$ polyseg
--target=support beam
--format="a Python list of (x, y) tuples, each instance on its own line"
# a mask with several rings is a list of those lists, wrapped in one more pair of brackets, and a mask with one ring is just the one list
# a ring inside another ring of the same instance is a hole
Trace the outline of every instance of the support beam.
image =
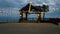
[(43, 20), (44, 22), (45, 13), (44, 11), (43, 14)]
[(19, 21), (20, 23), (23, 19), (23, 13), (24, 12), (20, 11), (20, 17)]
[(37, 16), (38, 16), (38, 20), (36, 21), (40, 22), (41, 18), (41, 12), (39, 10)]
[(26, 21), (28, 17), (28, 12), (26, 12)]

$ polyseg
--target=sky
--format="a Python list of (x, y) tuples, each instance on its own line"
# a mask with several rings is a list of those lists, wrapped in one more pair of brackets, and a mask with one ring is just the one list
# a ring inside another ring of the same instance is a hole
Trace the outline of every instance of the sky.
[[(29, 3), (30, 3), (30, 0), (0, 0), (0, 17), (13, 17), (17, 18), (17, 15), (19, 18), (19, 9), (20, 9)], [(45, 17), (50, 18), (60, 18), (60, 1), (59, 3), (60, 0), (32, 0), (32, 4), (36, 6), (37, 5), (38, 6), (39, 5), (43, 5), (44, 4), (49, 5), (49, 12), (46, 12)]]

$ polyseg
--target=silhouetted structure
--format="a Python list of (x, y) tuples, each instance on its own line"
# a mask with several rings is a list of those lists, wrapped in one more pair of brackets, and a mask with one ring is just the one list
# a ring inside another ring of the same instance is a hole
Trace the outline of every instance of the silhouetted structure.
[[(49, 11), (48, 6), (45, 5), (41, 6), (35, 6), (31, 5), (30, 10), (29, 12), (29, 7), (30, 3), (29, 2), (26, 6), (19, 10), (20, 12), (20, 17), (19, 21), (20, 23), (23, 19), (23, 13), (27, 14), (26, 15), (26, 21), (27, 19), (28, 14), (37, 14), (38, 18), (37, 22), (38, 21), (40, 21), (41, 17), (41, 12), (45, 12)], [(33, 11), (35, 13), (30, 13), (30, 11)]]

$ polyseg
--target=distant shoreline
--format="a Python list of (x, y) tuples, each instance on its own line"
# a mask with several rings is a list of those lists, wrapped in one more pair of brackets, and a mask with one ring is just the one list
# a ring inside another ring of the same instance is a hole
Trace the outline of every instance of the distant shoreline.
[[(52, 22), (60, 22), (60, 18), (44, 18), (44, 20), (41, 19), (40, 23), (41, 22), (47, 22), (45, 23)], [(19, 23), (19, 21), (8, 21), (10, 22), (6, 21), (0, 21), (0, 23), (11, 23), (9, 22), (13, 23), (11, 22), (17, 23), (15, 22)], [(37, 22), (37, 20), (34, 21), (33, 19), (31, 20), (27, 20), (29, 23), (31, 22), (29, 21)], [(23, 19), (25, 22), (26, 20)]]

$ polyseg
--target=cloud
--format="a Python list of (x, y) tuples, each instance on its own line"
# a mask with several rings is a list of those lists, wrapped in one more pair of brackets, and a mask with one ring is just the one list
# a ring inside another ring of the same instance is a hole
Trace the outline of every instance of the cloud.
[[(30, 0), (0, 0), (0, 7), (4, 7), (2, 8), (7, 7), (21, 7), (27, 4), (28, 3), (30, 3)], [(57, 0), (32, 0), (32, 4), (37, 4), (35, 5), (39, 4), (43, 3), (41, 4), (45, 3), (49, 5), (56, 5), (57, 1), (56, 3)]]
[[(54, 12), (55, 12), (60, 8), (56, 7), (59, 6), (55, 4), (59, 4), (56, 2), (60, 0), (45, 0), (45, 3), (48, 5), (49, 5), (49, 11), (50, 9), (49, 13)], [(44, 4), (44, 1), (42, 1), (43, 2)]]
[(2, 8), (4, 9), (0, 9), (0, 16), (9, 17), (15, 17), (19, 16), (19, 8)]
[[(21, 8), (24, 7), (27, 3), (30, 3), (30, 0), (0, 0), (0, 8), (6, 8), (4, 10), (5, 11), (4, 14), (7, 15), (7, 13), (9, 13), (8, 15), (10, 15), (11, 14), (11, 15), (14, 15), (14, 16), (17, 15), (18, 13), (16, 13), (19, 10), (17, 8)], [(32, 0), (32, 3), (33, 5), (40, 5), (41, 4), (42, 5), (43, 3), (46, 3), (47, 5), (49, 5), (49, 9), (50, 11), (48, 13), (52, 13), (53, 14), (53, 13), (58, 11), (59, 12), (60, 11), (59, 9), (60, 9), (59, 5), (60, 6), (60, 0)], [(12, 8), (12, 14), (11, 13), (9, 9), (7, 9), (7, 8)], [(5, 12), (8, 12), (5, 14)], [(6, 11), (5, 11), (6, 10)], [(58, 10), (59, 10), (59, 11)], [(15, 12), (15, 13), (14, 13)]]
[(18, 7), (22, 7), (19, 5), (22, 5), (28, 2), (26, 1), (28, 0), (0, 0), (0, 8), (13, 7), (11, 8)]

